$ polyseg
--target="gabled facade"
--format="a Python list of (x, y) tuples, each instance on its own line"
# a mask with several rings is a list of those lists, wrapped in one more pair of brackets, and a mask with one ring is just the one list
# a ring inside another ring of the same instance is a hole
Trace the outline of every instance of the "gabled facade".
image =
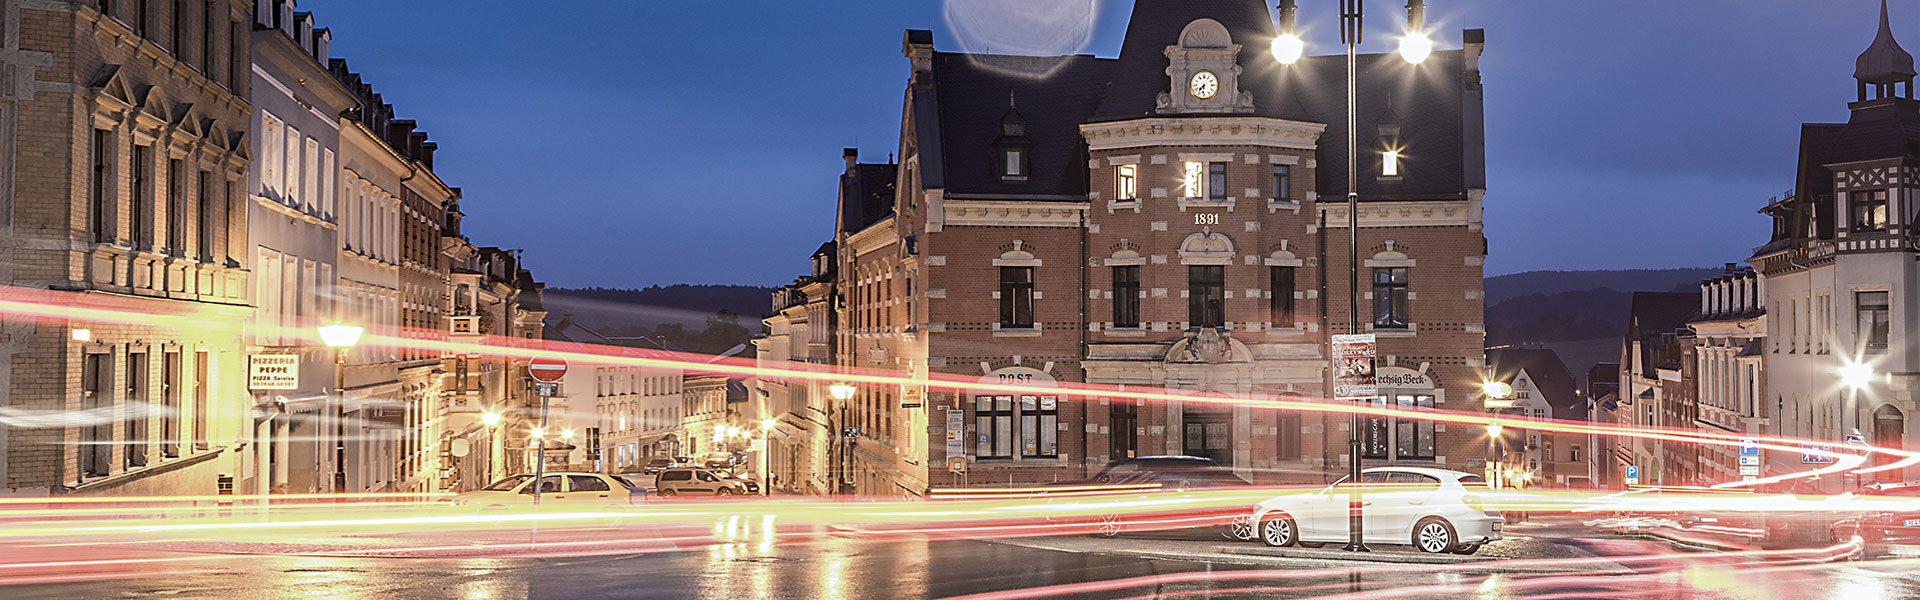
[[(1914, 60), (1895, 40), (1884, 6), (1876, 37), (1856, 61), (1856, 94), (1847, 123), (1803, 123), (1793, 193), (1761, 210), (1774, 218), (1773, 237), (1748, 260), (1762, 278), (1767, 319), (1765, 351), (1768, 399), (1776, 409), (1776, 433), (1793, 437), (1909, 448), (1918, 430), (1910, 417), (1919, 406), (1920, 351), (1913, 334), (1920, 325), (1920, 196), (1920, 102), (1913, 99)], [(1920, 470), (1884, 470), (1870, 477), (1897, 480), (1920, 478)], [(1823, 483), (1826, 490), (1848, 489), (1859, 482), (1854, 476), (1833, 476)], [(1857, 364), (1867, 370), (1851, 383), (1841, 376)]]
[[(1765, 347), (1767, 335), (1767, 322), (1760, 276), (1755, 271), (1728, 264), (1724, 274), (1701, 282), (1700, 316), (1689, 324), (1694, 333), (1695, 395), (1694, 427), (1708, 433), (1761, 435), (1768, 433), (1775, 407), (1766, 402)], [(1701, 483), (1716, 484), (1759, 478), (1764, 471), (1787, 472), (1798, 468), (1796, 457), (1772, 451), (1770, 465), (1763, 465), (1760, 457), (1741, 458), (1738, 446), (1696, 445)]]
[[(882, 209), (843, 192), (839, 212), (839, 364), (919, 376), (934, 373), (1040, 386), (1074, 381), (1148, 387), (1218, 398), (1327, 394), (1327, 335), (1347, 331), (1346, 284), (1346, 207), (1318, 201), (1345, 196), (1345, 108), (1344, 57), (1314, 57), (1283, 67), (1265, 49), (1275, 30), (1259, 1), (1137, 1), (1120, 57), (1022, 57), (939, 52), (929, 31), (907, 31), (902, 48), (910, 66), (892, 201)], [(1442, 51), (1417, 67), (1385, 54), (1360, 57), (1361, 322), (1380, 337), (1387, 385), (1379, 405), (1478, 411), (1483, 342), (1481, 200), (1485, 185), (1479, 78), (1480, 30), (1468, 30), (1462, 50)], [(960, 393), (892, 388), (859, 390), (849, 420), (860, 432), (847, 449), (846, 478), (860, 494), (909, 495), (968, 482), (1040, 482), (1081, 477), (1115, 458), (1159, 454), (1205, 455), (1255, 481), (1323, 481), (1329, 465), (1344, 464), (1347, 435), (1342, 420), (1200, 403), (1136, 403), (1045, 394)], [(1373, 419), (1364, 432), (1368, 460), (1479, 469), (1485, 434), (1417, 420)], [(960, 431), (947, 431), (948, 411), (959, 411)]]

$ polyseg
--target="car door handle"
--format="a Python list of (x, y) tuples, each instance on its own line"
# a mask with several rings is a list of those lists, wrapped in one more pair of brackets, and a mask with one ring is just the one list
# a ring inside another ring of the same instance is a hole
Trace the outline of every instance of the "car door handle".
[(610, 497), (610, 494), (601, 494), (597, 496), (601, 498), (606, 498)]

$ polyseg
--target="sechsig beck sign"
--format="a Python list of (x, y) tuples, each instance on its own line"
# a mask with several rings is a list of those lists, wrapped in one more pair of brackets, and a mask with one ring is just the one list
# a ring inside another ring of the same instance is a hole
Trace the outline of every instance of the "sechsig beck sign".
[(292, 354), (260, 354), (250, 356), (249, 367), (248, 388), (256, 390), (290, 390), (299, 388), (299, 356)]

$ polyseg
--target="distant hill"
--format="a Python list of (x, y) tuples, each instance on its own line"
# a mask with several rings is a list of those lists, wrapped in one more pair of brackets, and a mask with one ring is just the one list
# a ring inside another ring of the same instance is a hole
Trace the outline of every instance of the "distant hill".
[(1523, 346), (1553, 348), (1573, 373), (1583, 373), (1596, 363), (1618, 360), (1620, 337), (1624, 334), (1633, 291), (1695, 291), (1699, 281), (1725, 272), (1721, 268), (1686, 269), (1599, 271), (1537, 271), (1486, 278), (1487, 346)]
[(741, 325), (753, 332), (760, 332), (759, 318), (769, 312), (771, 288), (733, 285), (677, 285), (651, 286), (641, 289), (593, 288), (547, 288), (542, 296), (551, 322), (572, 314), (575, 322), (605, 334), (616, 331), (658, 328), (663, 325), (674, 324), (693, 330), (705, 329), (708, 319), (723, 311), (737, 316)]
[(1590, 290), (1598, 288), (1624, 292), (1641, 291), (1693, 291), (1700, 280), (1723, 273), (1723, 269), (1715, 268), (1693, 269), (1548, 271), (1533, 271), (1485, 278), (1486, 304), (1490, 308), (1510, 299), (1521, 296)]

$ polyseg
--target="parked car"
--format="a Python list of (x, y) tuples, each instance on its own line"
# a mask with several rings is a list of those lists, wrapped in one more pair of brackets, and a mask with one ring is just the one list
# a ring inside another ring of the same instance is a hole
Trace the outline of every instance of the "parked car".
[[(1362, 472), (1359, 486), (1364, 504), (1365, 542), (1372, 544), (1409, 544), (1423, 553), (1473, 554), (1484, 543), (1501, 539), (1504, 521), (1499, 512), (1481, 504), (1490, 491), (1480, 476), (1435, 467), (1376, 467)], [(1318, 491), (1278, 496), (1259, 504), (1252, 515), (1260, 542), (1270, 546), (1302, 545), (1311, 547), (1348, 540), (1349, 492), (1354, 488), (1347, 477)]]
[[(1920, 553), (1920, 509), (1893, 511), (1875, 511), (1849, 516), (1834, 523), (1833, 534), (1837, 541), (1846, 541), (1858, 534), (1864, 546), (1861, 557), (1868, 558), (1896, 554), (1906, 555)], [(1856, 491), (1856, 495), (1880, 497), (1907, 498), (1920, 497), (1920, 482), (1873, 484)]]
[[(543, 505), (566, 506), (595, 505), (623, 505), (643, 502), (647, 494), (644, 488), (621, 476), (587, 472), (562, 471), (545, 473), (538, 487)], [(470, 506), (485, 510), (498, 510), (530, 506), (534, 503), (534, 475), (520, 474), (504, 478), (480, 489), (456, 495), (450, 499), (451, 506)]]
[(662, 470), (655, 478), (655, 493), (663, 498), (680, 495), (703, 495), (726, 496), (750, 493), (745, 482), (728, 477), (725, 473), (706, 468), (690, 467), (675, 467)]
[(660, 472), (668, 468), (675, 466), (675, 462), (672, 458), (664, 457), (657, 457), (647, 461), (641, 471), (645, 475), (656, 475)]
[(727, 469), (736, 466), (741, 460), (739, 455), (729, 452), (715, 452), (703, 456), (700, 465), (711, 469)]
[[(1165, 498), (1167, 494), (1185, 494), (1191, 491), (1233, 487), (1252, 487), (1251, 483), (1239, 477), (1209, 458), (1177, 455), (1161, 455), (1114, 460), (1088, 479), (1058, 482), (1052, 486), (1084, 488), (1104, 485), (1127, 486), (1142, 484), (1157, 484), (1156, 491), (1146, 492), (1143, 496)], [(1221, 510), (1185, 507), (1171, 512), (1112, 514), (1101, 515), (1093, 533), (1105, 537), (1112, 537), (1129, 528), (1145, 528), (1164, 529), (1167, 523), (1175, 521), (1195, 522), (1218, 527), (1222, 536), (1243, 541), (1252, 539), (1253, 529), (1247, 513), (1243, 505)], [(1115, 493), (1143, 495), (1137, 491), (1127, 490)]]

